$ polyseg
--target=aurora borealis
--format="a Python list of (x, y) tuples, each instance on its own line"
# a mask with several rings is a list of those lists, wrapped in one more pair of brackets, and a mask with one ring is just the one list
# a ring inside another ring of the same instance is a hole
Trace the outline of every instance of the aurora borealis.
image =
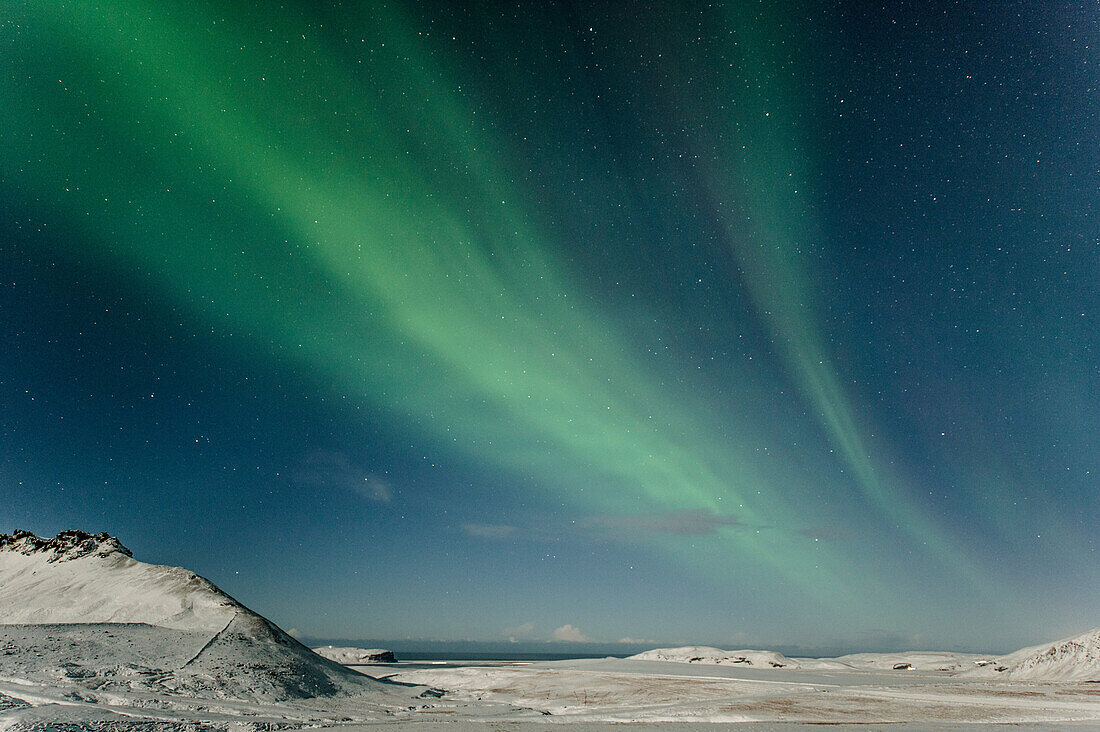
[(817, 647), (922, 645), (1012, 648), (1096, 626), (1100, 594), (1097, 416), (1098, 192), (1097, 11), (1086, 4), (870, 6), (656, 4), (616, 9), (576, 4), (367, 4), (362, 5), (119, 2), (14, 2), (0, 16), (4, 71), (0, 97), (0, 195), (4, 201), (0, 485), (8, 527), (47, 533), (71, 527), (116, 533), (141, 559), (188, 566), (279, 623), (315, 637), (641, 641)]

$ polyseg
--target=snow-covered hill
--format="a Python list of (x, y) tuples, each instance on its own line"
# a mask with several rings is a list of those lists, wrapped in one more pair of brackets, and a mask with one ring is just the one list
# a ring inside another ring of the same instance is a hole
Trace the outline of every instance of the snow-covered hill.
[(1055, 642), (1025, 648), (1008, 655), (997, 658), (995, 663), (985, 666), (976, 673), (983, 675), (999, 675), (1014, 679), (1054, 681), (1100, 681), (1100, 626), (1081, 635)]
[(131, 553), (114, 538), (104, 533), (94, 535), (79, 531), (66, 531), (49, 540), (24, 531), (17, 531), (11, 535), (0, 534), (0, 624), (84, 623), (141, 623), (182, 630), (217, 631), (227, 626), (234, 616), (247, 610), (208, 581), (183, 568), (148, 564), (134, 560)]
[(0, 656), (0, 676), (40, 683), (63, 681), (99, 691), (120, 687), (219, 698), (280, 700), (363, 693), (388, 695), (394, 688), (319, 656), (197, 574), (178, 567), (151, 565), (138, 561), (112, 536), (67, 530), (48, 540), (20, 530), (11, 535), (0, 534), (0, 637), (5, 651)]

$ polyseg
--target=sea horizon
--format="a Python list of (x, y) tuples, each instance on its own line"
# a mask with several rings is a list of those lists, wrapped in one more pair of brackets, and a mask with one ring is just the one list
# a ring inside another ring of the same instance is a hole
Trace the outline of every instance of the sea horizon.
[(841, 645), (817, 648), (765, 644), (688, 642), (657, 642), (645, 644), (607, 643), (573, 643), (557, 641), (455, 641), (410, 639), (398, 640), (372, 639), (329, 639), (304, 636), (298, 639), (311, 648), (326, 646), (389, 650), (394, 653), (399, 662), (408, 661), (547, 661), (612, 657), (623, 658), (652, 649), (688, 646), (714, 647), (731, 651), (749, 649), (774, 651), (791, 658), (833, 658), (856, 653), (899, 653), (912, 651), (1003, 654), (1017, 649), (937, 648), (908, 647), (904, 644), (869, 646)]

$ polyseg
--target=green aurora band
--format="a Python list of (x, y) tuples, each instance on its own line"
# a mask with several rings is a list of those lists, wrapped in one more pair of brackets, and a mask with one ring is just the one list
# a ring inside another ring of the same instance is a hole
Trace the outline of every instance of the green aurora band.
[(803, 100), (813, 97), (798, 76), (806, 74), (805, 62), (793, 60), (798, 41), (794, 16), (753, 14), (728, 10), (728, 24), (739, 49), (738, 77), (730, 80), (740, 104), (725, 123), (737, 132), (730, 136), (743, 144), (727, 151), (723, 159), (731, 165), (713, 173), (712, 197), (719, 200), (721, 191), (737, 191), (744, 206), (737, 217), (726, 215), (728, 242), (745, 275), (743, 281), (761, 318), (768, 322), (785, 362), (834, 446), (849, 467), (863, 496), (902, 531), (922, 540), (943, 561), (964, 572), (973, 586), (987, 585), (986, 574), (966, 559), (964, 553), (900, 491), (887, 486), (869, 451), (817, 324), (814, 288), (806, 268), (807, 253), (813, 251), (821, 237), (812, 207), (807, 201), (817, 182), (808, 150), (813, 146), (804, 129), (815, 116)]
[[(0, 138), (4, 179), (20, 181), (23, 197), (62, 216), (100, 251), (69, 253), (108, 261), (215, 326), (242, 336), (255, 348), (298, 361), (330, 381), (335, 392), (385, 411), (402, 426), (469, 460), (537, 476), (543, 490), (583, 514), (640, 515), (689, 510), (736, 516), (738, 523), (707, 537), (657, 537), (653, 541), (702, 572), (775, 571), (836, 608), (858, 602), (843, 586), (864, 583), (862, 568), (836, 547), (790, 540), (807, 516), (843, 513), (782, 485), (782, 477), (764, 473), (738, 435), (753, 428), (745, 415), (716, 415), (670, 375), (630, 359), (623, 334), (590, 307), (580, 286), (507, 184), (507, 151), (489, 134), (409, 20), (393, 10), (364, 12), (362, 48), (348, 48), (356, 63), (335, 52), (303, 18), (236, 15), (230, 9), (135, 1), (107, 3), (22, 3), (23, 37), (43, 62), (4, 77), (2, 124), (21, 133)], [(755, 305), (768, 321), (792, 373), (867, 500), (954, 571), (975, 575), (932, 523), (878, 477), (814, 321), (812, 292), (797, 247), (813, 245), (809, 215), (790, 183), (808, 178), (804, 156), (781, 143), (792, 132), (779, 121), (792, 103), (784, 79), (771, 71), (766, 39), (745, 32), (745, 62), (767, 92), (747, 105), (776, 110), (746, 125), (738, 175), (715, 173), (714, 188), (740, 188), (753, 221), (750, 238), (731, 224), (729, 238)], [(722, 560), (699, 565), (696, 544), (714, 549)], [(60, 127), (49, 120), (81, 120)]]

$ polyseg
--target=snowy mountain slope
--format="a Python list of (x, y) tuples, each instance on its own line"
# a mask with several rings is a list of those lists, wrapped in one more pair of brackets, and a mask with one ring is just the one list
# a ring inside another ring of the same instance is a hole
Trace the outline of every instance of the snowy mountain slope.
[(183, 568), (147, 564), (133, 559), (131, 553), (115, 539), (105, 534), (92, 535), (78, 531), (62, 532), (52, 539), (42, 539), (28, 532), (17, 531), (11, 535), (0, 535), (0, 624), (85, 623), (105, 622), (124, 623), (141, 623), (182, 630), (215, 631), (225, 627), (236, 614), (249, 611), (208, 581)]
[(71, 531), (46, 540), (25, 532), (0, 536), (0, 639), (4, 644), (0, 659), (0, 678), (25, 678), (36, 683), (64, 680), (92, 690), (151, 688), (188, 695), (275, 701), (350, 694), (389, 694), (397, 689), (321, 657), (202, 578), (182, 568), (139, 563), (114, 537)]

